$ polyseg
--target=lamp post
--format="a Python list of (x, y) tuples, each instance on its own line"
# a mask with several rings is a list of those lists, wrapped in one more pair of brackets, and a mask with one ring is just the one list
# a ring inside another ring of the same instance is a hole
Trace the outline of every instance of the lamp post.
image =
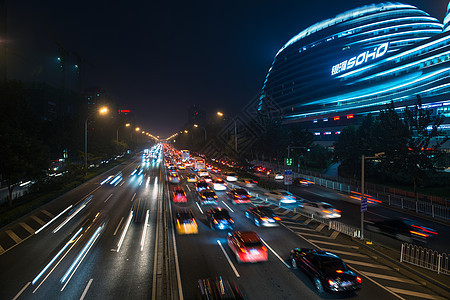
[[(238, 152), (237, 135), (237, 126), (236, 119), (234, 119), (234, 127), (235, 143), (235, 149), (236, 153)], [(221, 112), (217, 112), (217, 114), (218, 116), (222, 117), (225, 115)]]
[(130, 123), (128, 123), (123, 125), (122, 125), (117, 128), (117, 133), (116, 138), (117, 144), (119, 141), (119, 129), (125, 126), (125, 127), (129, 127), (130, 125)]
[(97, 111), (94, 111), (90, 114), (88, 116), (85, 121), (85, 168), (87, 172), (87, 160), (88, 150), (87, 152), (88, 146), (88, 127), (87, 129), (88, 124), (88, 120), (98, 112), (99, 114), (103, 115), (109, 112), (107, 107), (103, 107)]
[(197, 128), (200, 128), (204, 130), (204, 139), (206, 142), (207, 138), (207, 133), (205, 128), (200, 126), (196, 124), (192, 125)]
[(361, 156), (362, 169), (361, 170), (361, 232), (360, 239), (363, 240), (364, 238), (364, 212), (367, 211), (367, 202), (364, 198), (365, 174), (364, 176), (365, 171), (365, 167), (364, 165), (365, 159), (371, 159), (380, 158), (384, 156), (385, 152), (380, 152), (382, 153), (376, 153), (375, 156), (369, 157), (367, 157), (364, 155)]

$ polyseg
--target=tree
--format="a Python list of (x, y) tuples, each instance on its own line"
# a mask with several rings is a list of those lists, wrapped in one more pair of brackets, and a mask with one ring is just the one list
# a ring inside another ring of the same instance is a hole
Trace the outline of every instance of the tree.
[(356, 179), (360, 165), (360, 161), (361, 153), (359, 140), (357, 130), (353, 125), (344, 128), (339, 136), (337, 141), (334, 144), (335, 151), (334, 152), (334, 157), (336, 161), (340, 161), (339, 172), (342, 174), (350, 176)]

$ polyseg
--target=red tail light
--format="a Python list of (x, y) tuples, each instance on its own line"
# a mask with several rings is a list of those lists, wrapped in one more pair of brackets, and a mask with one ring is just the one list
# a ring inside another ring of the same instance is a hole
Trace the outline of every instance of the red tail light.
[(277, 217), (273, 217), (274, 220), (280, 221), (281, 219), (282, 218), (275, 216)]
[(267, 252), (267, 248), (264, 246), (263, 245), (261, 249), (266, 252)]
[(240, 247), (239, 250), (244, 253), (246, 252), (246, 249), (242, 247)]
[(358, 283), (361, 283), (362, 281), (362, 280), (358, 275), (356, 278)]
[(335, 212), (340, 213), (342, 211), (334, 209), (332, 210)]
[(327, 210), (322, 210), (323, 214), (324, 213), (330, 214), (332, 212)]

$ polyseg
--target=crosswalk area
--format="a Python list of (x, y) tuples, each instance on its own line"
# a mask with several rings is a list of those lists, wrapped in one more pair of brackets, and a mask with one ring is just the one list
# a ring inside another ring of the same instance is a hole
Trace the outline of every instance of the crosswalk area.
[(306, 240), (315, 248), (332, 252), (342, 258), (350, 268), (368, 281), (370, 281), (383, 288), (396, 297), (400, 299), (447, 299), (437, 294), (425, 285), (425, 283), (408, 278), (393, 268), (380, 262), (378, 257), (364, 249), (350, 237), (337, 231), (331, 230), (324, 224), (301, 215), (283, 207), (276, 206), (260, 199), (254, 199), (251, 204), (269, 206), (280, 216), (282, 225), (292, 232)]
[(11, 249), (25, 240), (34, 235), (36, 231), (52, 219), (55, 216), (50, 212), (43, 209), (36, 212), (32, 215), (4, 230), (0, 232), (0, 255)]

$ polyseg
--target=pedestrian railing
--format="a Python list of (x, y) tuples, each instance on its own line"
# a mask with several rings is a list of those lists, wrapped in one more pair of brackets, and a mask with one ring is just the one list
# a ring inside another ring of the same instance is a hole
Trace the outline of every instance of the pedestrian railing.
[(402, 243), (401, 249), (400, 262), (404, 262), (437, 272), (439, 274), (443, 274), (450, 275), (449, 270), (449, 258), (448, 254), (444, 253), (439, 253), (438, 251), (407, 243)]
[(356, 238), (360, 238), (361, 236), (361, 230), (352, 226), (348, 225), (338, 221), (333, 220), (329, 222), (329, 228), (330, 230), (334, 230), (350, 236)]

